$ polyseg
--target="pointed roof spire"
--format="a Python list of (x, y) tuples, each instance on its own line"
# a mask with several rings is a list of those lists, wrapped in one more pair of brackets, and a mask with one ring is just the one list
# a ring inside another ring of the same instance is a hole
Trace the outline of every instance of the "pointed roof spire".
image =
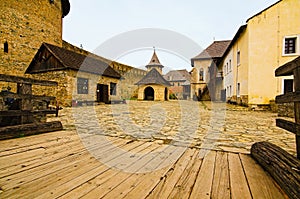
[(153, 55), (148, 65), (161, 65), (160, 61), (159, 60), (155, 51), (155, 47), (153, 47), (154, 49)]
[(153, 47), (154, 49), (154, 51), (151, 59), (149, 63), (146, 67), (146, 68), (150, 68), (154, 66), (157, 66), (161, 68), (165, 67), (161, 64), (155, 51), (155, 47)]

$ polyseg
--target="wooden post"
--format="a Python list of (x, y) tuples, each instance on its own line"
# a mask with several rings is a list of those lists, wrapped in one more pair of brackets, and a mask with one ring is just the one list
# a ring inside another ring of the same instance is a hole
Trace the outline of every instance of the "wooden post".
[[(300, 92), (300, 67), (298, 67), (293, 71), (294, 75), (294, 86), (295, 92)], [(295, 122), (296, 124), (300, 124), (300, 102), (298, 101), (299, 102), (294, 102), (294, 106)], [(297, 127), (296, 138), (297, 158), (300, 159), (300, 129), (298, 128)]]
[[(18, 94), (24, 94), (31, 95), (32, 93), (32, 84), (22, 84), (18, 83), (17, 90)], [(32, 100), (30, 99), (23, 99), (21, 100), (20, 109), (22, 110), (31, 111), (33, 108)], [(25, 116), (21, 116), (21, 124), (25, 124), (32, 123), (33, 121), (33, 116), (31, 115), (27, 115)]]

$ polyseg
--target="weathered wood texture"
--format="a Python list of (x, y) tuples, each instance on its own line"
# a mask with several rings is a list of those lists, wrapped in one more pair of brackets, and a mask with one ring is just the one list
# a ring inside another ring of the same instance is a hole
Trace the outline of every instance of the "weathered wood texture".
[(13, 82), (21, 84), (32, 84), (46, 86), (58, 86), (58, 83), (53, 81), (42, 80), (38, 80), (29, 78), (22, 77), (9, 75), (0, 74), (0, 81), (9, 82)]
[(63, 129), (61, 122), (57, 121), (53, 122), (37, 123), (35, 123), (19, 125), (9, 126), (4, 127), (0, 127), (0, 140), (14, 138), (25, 136), (38, 134), (47, 132), (51, 132), (61, 130)]
[(275, 145), (268, 142), (258, 142), (253, 145), (251, 149), (251, 155), (263, 168), (269, 172), (269, 173), (281, 187), (291, 199), (300, 199), (300, 160), (294, 157), (279, 147)]
[(11, 98), (20, 99), (24, 99), (39, 100), (43, 100), (48, 101), (55, 100), (55, 97), (51, 96), (45, 96), (35, 95), (25, 94), (9, 93), (0, 93), (0, 97)]
[(300, 124), (297, 124), (293, 122), (281, 119), (276, 119), (276, 126), (277, 126), (293, 133), (299, 136), (300, 136)]
[(295, 92), (287, 93), (283, 95), (276, 96), (276, 103), (281, 103), (296, 102), (300, 102), (300, 91)]
[(275, 74), (275, 76), (279, 76), (292, 75), (294, 76), (294, 90), (295, 92), (279, 96), (276, 97), (276, 103), (294, 102), (294, 107), (295, 123), (293, 123), (286, 121), (282, 120), (278, 120), (275, 122), (279, 125), (278, 126), (296, 134), (296, 144), (297, 158), (300, 159), (300, 127), (299, 129), (300, 123), (300, 102), (299, 98), (300, 88), (300, 56), (295, 59), (276, 69)]
[[(87, 134), (79, 137), (76, 132), (53, 132), (53, 133), (37, 135), (18, 139), (0, 141), (0, 198), (66, 198), (131, 198), (158, 198), (162, 199), (169, 198), (242, 198), (250, 197), (255, 198), (271, 198), (282, 199), (287, 197), (272, 178), (248, 155), (224, 152), (193, 149), (184, 149), (180, 147), (156, 144), (157, 143)], [(98, 154), (102, 158), (97, 160), (97, 155), (92, 156), (90, 152)], [(82, 144), (81, 139), (87, 140), (86, 145)], [(125, 169), (117, 169), (120, 165)], [(166, 166), (158, 168), (162, 164)], [(89, 151), (85, 150), (88, 146)]]

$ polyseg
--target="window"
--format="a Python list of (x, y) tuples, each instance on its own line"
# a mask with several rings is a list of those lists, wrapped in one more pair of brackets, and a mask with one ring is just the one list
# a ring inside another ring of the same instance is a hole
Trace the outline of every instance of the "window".
[(240, 83), (237, 83), (237, 97), (240, 97)]
[(204, 81), (204, 72), (203, 68), (200, 68), (199, 77), (199, 81)]
[(237, 54), (237, 65), (240, 65), (240, 51), (238, 51)]
[(88, 94), (88, 79), (84, 78), (77, 78), (77, 93), (80, 94)]
[(293, 79), (285, 79), (284, 82), (284, 94), (291, 92), (293, 92)]
[(180, 86), (180, 82), (178, 82), (178, 86)]
[(8, 53), (8, 42), (5, 42), (4, 45), (4, 52), (7, 53)]
[(293, 36), (288, 36), (284, 37), (283, 46), (283, 55), (292, 55), (299, 54), (300, 48), (299, 43), (300, 35), (297, 35)]
[(231, 73), (232, 68), (231, 67), (231, 58), (229, 61), (229, 70)]
[(286, 38), (285, 41), (285, 54), (291, 54), (296, 53), (296, 38)]
[(116, 95), (116, 90), (117, 88), (116, 83), (110, 83), (110, 95)]

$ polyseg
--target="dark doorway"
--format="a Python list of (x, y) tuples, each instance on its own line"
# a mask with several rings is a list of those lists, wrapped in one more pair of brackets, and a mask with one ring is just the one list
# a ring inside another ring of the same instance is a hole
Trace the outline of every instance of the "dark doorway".
[(101, 84), (97, 84), (97, 92), (96, 90), (97, 98), (97, 102), (100, 102), (109, 103), (109, 92), (108, 85)]
[(293, 92), (293, 79), (285, 79), (284, 82), (284, 94), (291, 92)]
[(168, 101), (168, 88), (166, 86), (164, 95), (165, 97), (165, 101)]
[(144, 94), (144, 100), (154, 100), (154, 89), (151, 87), (147, 87), (146, 89), (145, 87)]

